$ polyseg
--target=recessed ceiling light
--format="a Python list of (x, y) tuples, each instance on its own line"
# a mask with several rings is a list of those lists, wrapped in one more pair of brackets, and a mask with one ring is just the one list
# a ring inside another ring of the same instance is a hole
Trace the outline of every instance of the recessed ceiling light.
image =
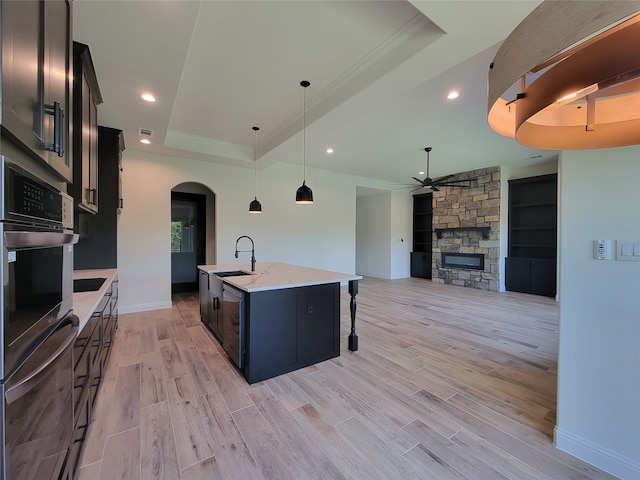
[(422, 175), (426, 174), (425, 173), (424, 171), (421, 171), (417, 174)]
[(147, 138), (142, 138), (141, 140), (140, 138), (140, 143), (146, 144), (150, 144), (152, 142)]
[(328, 149), (327, 147), (326, 153), (329, 154), (333, 154), (334, 152), (333, 148), (329, 147)]
[(141, 97), (142, 99), (148, 102), (155, 102), (156, 100), (154, 96), (150, 93), (145, 93), (141, 95)]
[(459, 94), (459, 92), (455, 90), (451, 91), (450, 91), (447, 96), (447, 99), (451, 99), (450, 100), (458, 98)]

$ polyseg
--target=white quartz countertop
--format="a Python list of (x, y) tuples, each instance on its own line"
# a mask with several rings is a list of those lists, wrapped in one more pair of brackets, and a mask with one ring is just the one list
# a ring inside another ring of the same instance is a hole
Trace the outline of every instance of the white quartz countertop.
[(224, 282), (246, 292), (253, 292), (273, 290), (332, 283), (362, 279), (362, 276), (342, 273), (276, 262), (258, 262), (256, 266), (256, 272), (251, 272), (250, 264), (204, 265), (197, 266), (201, 270), (208, 273), (219, 273), (233, 271), (241, 271), (251, 274), (241, 276), (223, 277)]
[(80, 331), (84, 327), (117, 274), (117, 269), (93, 269), (91, 270), (75, 270), (73, 274), (73, 279), (102, 278), (106, 278), (100, 289), (96, 291), (73, 293), (73, 306), (74, 314), (79, 317), (80, 327)]

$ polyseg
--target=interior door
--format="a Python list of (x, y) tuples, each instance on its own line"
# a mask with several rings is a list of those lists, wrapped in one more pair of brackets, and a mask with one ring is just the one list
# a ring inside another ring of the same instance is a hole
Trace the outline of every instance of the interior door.
[(206, 208), (206, 196), (199, 194), (171, 192), (171, 229), (172, 293), (198, 290), (198, 275), (197, 264), (205, 264)]

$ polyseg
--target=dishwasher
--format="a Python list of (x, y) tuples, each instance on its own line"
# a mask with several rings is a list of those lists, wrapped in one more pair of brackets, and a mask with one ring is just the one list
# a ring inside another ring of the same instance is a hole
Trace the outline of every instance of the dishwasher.
[(244, 314), (245, 300), (245, 296), (244, 292), (225, 283), (222, 284), (222, 300), (221, 317), (219, 325), (221, 335), (223, 339), (222, 346), (234, 364), (241, 370), (244, 366), (245, 332), (245, 319)]

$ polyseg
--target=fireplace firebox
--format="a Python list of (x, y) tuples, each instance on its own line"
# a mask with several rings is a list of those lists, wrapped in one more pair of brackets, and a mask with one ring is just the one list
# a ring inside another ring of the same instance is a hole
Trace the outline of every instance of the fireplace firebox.
[(456, 268), (461, 269), (484, 270), (484, 254), (449, 252), (441, 252), (441, 264), (443, 268)]

